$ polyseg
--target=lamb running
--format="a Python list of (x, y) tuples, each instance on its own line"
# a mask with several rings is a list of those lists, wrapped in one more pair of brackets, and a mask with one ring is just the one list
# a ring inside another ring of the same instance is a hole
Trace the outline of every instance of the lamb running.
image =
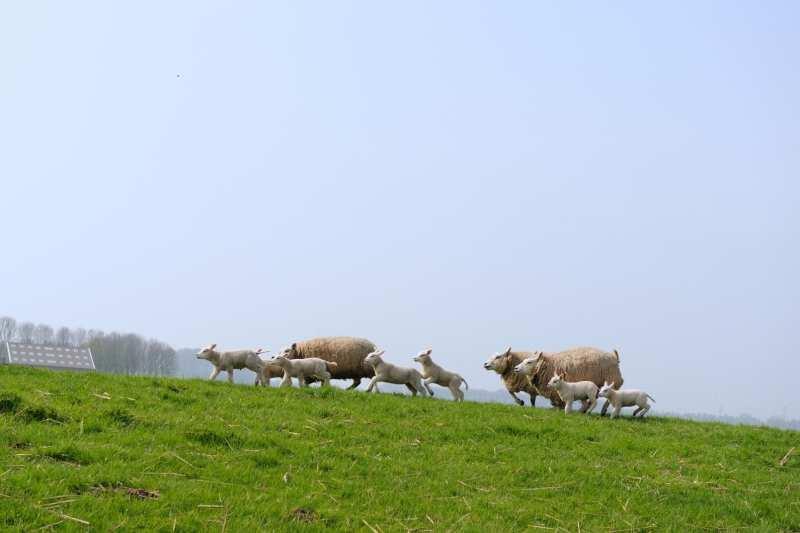
[(462, 382), (468, 391), (468, 384), (459, 374), (452, 372), (446, 370), (434, 362), (430, 355), (433, 349), (429, 348), (417, 354), (414, 360), (422, 365), (422, 376), (424, 379), (423, 384), (432, 397), (434, 394), (429, 384), (433, 383), (448, 388), (453, 396), (455, 401), (464, 401), (464, 392), (459, 389)]
[(426, 390), (422, 384), (422, 376), (419, 371), (413, 368), (400, 367), (384, 361), (381, 356), (384, 354), (384, 350), (378, 350), (371, 353), (364, 359), (365, 363), (373, 367), (375, 375), (371, 380), (365, 392), (370, 392), (375, 388), (377, 393), (377, 382), (383, 382), (397, 384), (404, 384), (411, 392), (414, 397), (419, 393), (423, 396), (426, 396)]
[(564, 381), (562, 375), (555, 374), (548, 383), (548, 386), (556, 390), (558, 394), (565, 403), (564, 409), (566, 414), (570, 413), (572, 409), (572, 402), (579, 399), (582, 403), (581, 412), (587, 414), (593, 410), (597, 402), (598, 392), (598, 388), (596, 384), (590, 381), (568, 382)]
[(261, 359), (260, 354), (268, 352), (260, 348), (256, 350), (242, 350), (219, 352), (215, 350), (217, 344), (212, 344), (196, 353), (197, 358), (209, 361), (215, 367), (208, 379), (213, 380), (224, 370), (228, 372), (228, 381), (233, 384), (233, 370), (246, 368), (256, 373), (255, 385), (269, 386), (269, 379), (278, 375), (279, 369)]
[(297, 378), (300, 387), (307, 387), (306, 378), (315, 378), (322, 382), (322, 386), (326, 386), (330, 384), (331, 374), (336, 368), (336, 363), (317, 358), (295, 359), (290, 359), (281, 354), (273, 358), (271, 362), (283, 369), (283, 379), (280, 386), (286, 386), (291, 387), (292, 383), (291, 378), (293, 377)]
[(633, 413), (633, 417), (639, 416), (642, 417), (651, 407), (648, 402), (648, 398), (654, 402), (656, 401), (648, 394), (642, 391), (630, 389), (628, 390), (615, 390), (612, 383), (605, 382), (599, 393), (599, 396), (607, 398), (609, 402), (614, 408), (610, 418), (616, 418), (619, 414), (622, 407), (628, 407), (636, 405), (637, 409)]

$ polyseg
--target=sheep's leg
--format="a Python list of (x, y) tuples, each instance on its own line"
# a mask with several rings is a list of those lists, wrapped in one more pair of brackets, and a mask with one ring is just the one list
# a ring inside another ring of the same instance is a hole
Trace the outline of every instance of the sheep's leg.
[(354, 378), (353, 383), (345, 390), (351, 390), (356, 388), (360, 385), (361, 381), (361, 378)]
[(230, 369), (226, 372), (228, 372), (228, 380), (231, 385), (234, 381), (233, 380), (234, 373), (233, 369)]
[(430, 384), (434, 382), (433, 378), (428, 378), (423, 381), (423, 384), (427, 390), (427, 391), (431, 396), (435, 396), (430, 386)]
[(524, 405), (524, 401), (517, 397), (515, 393), (515, 392), (508, 390), (510, 391), (508, 391), (510, 395), (518, 405)]
[(414, 386), (423, 397), (427, 396), (427, 392), (423, 384), (421, 379), (417, 379), (415, 383), (414, 382)]
[(617, 405), (619, 406), (615, 406), (611, 416), (612, 419), (618, 417), (621, 409), (621, 405)]
[(646, 413), (650, 410), (651, 406), (648, 404), (644, 406), (639, 414), (640, 418), (644, 417), (645, 413)]
[(572, 401), (566, 401), (565, 408), (564, 407), (565, 414), (567, 414), (571, 413), (572, 409)]
[(298, 379), (298, 384), (300, 388), (304, 388), (308, 386), (308, 384), (306, 381), (304, 374), (300, 373), (299, 373), (297, 377)]
[(411, 392), (413, 397), (417, 396), (417, 389), (410, 383), (405, 383), (405, 385)]
[(529, 393), (530, 397), (530, 402), (532, 407), (535, 407), (535, 404), (537, 395), (534, 393)]
[(215, 367), (212, 371), (209, 377), (209, 380), (215, 380), (221, 371), (221, 369)]
[(607, 399), (603, 406), (601, 410), (600, 416), (605, 416), (609, 407), (611, 403), (610, 400)]
[(378, 379), (377, 375), (371, 379), (371, 380), (366, 390), (366, 392), (371, 392), (374, 387), (377, 393), (377, 387), (376, 387)]
[(581, 400), (581, 413), (586, 413), (587, 410), (589, 406), (589, 404), (588, 400)]
[(292, 385), (291, 377), (289, 373), (290, 372), (288, 372), (284, 370), (284, 375), (280, 385), (280, 387), (291, 387)]

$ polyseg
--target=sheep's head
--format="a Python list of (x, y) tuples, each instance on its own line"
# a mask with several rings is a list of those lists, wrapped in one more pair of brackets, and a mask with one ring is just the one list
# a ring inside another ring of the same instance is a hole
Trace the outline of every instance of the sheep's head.
[(613, 390), (613, 383), (610, 383), (606, 381), (599, 391), (598, 396), (607, 398), (610, 390)]
[(499, 374), (505, 373), (511, 361), (511, 347), (508, 347), (504, 352), (496, 354), (486, 361), (483, 366), (487, 370), (494, 371)]
[(419, 352), (417, 356), (413, 358), (414, 361), (420, 363), (428, 363), (432, 361), (430, 355), (432, 352), (432, 348), (429, 348), (420, 352)]
[(208, 360), (212, 359), (217, 354), (214, 350), (217, 344), (212, 344), (207, 347), (203, 349), (196, 353), (196, 357), (199, 359), (203, 359)]
[(377, 364), (382, 360), (381, 357), (385, 352), (384, 350), (377, 350), (372, 352), (365, 357), (364, 361), (365, 363), (373, 366)]
[(297, 343), (295, 342), (288, 347), (283, 349), (281, 353), (285, 358), (290, 359), (299, 359), (300, 357), (297, 347)]
[(520, 374), (530, 376), (534, 374), (536, 369), (539, 357), (539, 352), (532, 357), (527, 358), (513, 368), (513, 372), (516, 374)]
[(557, 386), (559, 384), (564, 381), (564, 375), (554, 374), (548, 383), (548, 386), (551, 387)]

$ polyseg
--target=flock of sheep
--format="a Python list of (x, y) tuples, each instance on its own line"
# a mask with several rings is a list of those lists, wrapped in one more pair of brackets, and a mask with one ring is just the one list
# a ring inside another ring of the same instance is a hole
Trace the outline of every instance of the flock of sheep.
[[(331, 379), (353, 379), (348, 390), (358, 387), (363, 378), (371, 378), (366, 392), (377, 391), (380, 382), (404, 385), (415, 395), (434, 395), (431, 384), (448, 388), (456, 401), (463, 401), (462, 383), (467, 390), (469, 385), (459, 374), (445, 370), (433, 361), (430, 348), (420, 352), (413, 360), (421, 365), (421, 372), (414, 368), (397, 366), (382, 359), (384, 352), (368, 340), (350, 337), (322, 337), (294, 343), (269, 361), (261, 358), (262, 350), (217, 351), (215, 343), (196, 353), (198, 358), (208, 360), (214, 367), (209, 379), (214, 379), (223, 371), (227, 371), (229, 381), (233, 382), (233, 370), (248, 368), (256, 374), (255, 385), (269, 386), (271, 377), (282, 377), (281, 386), (291, 386), (294, 377), (301, 388), (317, 380), (328, 386)], [(591, 413), (600, 397), (607, 398), (600, 415), (605, 415), (609, 406), (613, 407), (612, 418), (618, 416), (622, 407), (637, 406), (632, 416), (643, 416), (650, 408), (648, 400), (653, 400), (647, 393), (637, 390), (620, 390), (623, 380), (619, 366), (619, 353), (615, 350), (610, 353), (598, 349), (583, 347), (556, 353), (504, 351), (493, 356), (483, 364), (485, 369), (497, 373), (515, 402), (524, 405), (517, 393), (529, 393), (531, 405), (535, 405), (537, 395), (547, 397), (553, 406), (570, 412), (573, 401), (581, 401), (581, 413)]]

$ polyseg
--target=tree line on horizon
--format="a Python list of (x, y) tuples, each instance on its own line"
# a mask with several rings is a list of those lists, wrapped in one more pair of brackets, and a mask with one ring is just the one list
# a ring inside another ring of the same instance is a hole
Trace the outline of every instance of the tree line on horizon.
[(170, 345), (156, 339), (147, 339), (140, 335), (131, 333), (107, 332), (94, 329), (60, 327), (56, 329), (46, 324), (37, 324), (28, 321), (20, 322), (10, 316), (1, 316), (0, 321), (0, 353), (2, 360), (6, 359), (6, 342), (12, 342), (67, 347), (90, 347), (98, 371), (129, 375), (174, 375), (176, 370), (176, 352)]

